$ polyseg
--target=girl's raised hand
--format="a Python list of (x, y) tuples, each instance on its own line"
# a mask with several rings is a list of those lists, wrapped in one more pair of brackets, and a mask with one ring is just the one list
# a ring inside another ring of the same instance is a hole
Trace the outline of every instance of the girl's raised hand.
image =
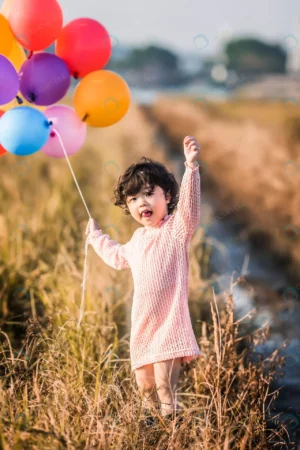
[(186, 136), (183, 141), (184, 151), (185, 157), (187, 162), (194, 162), (197, 158), (198, 155), (200, 151), (200, 147), (195, 138), (191, 136)]
[(100, 226), (99, 225), (94, 219), (90, 218), (87, 225), (85, 234), (88, 235), (91, 233), (92, 233), (97, 230), (101, 230)]

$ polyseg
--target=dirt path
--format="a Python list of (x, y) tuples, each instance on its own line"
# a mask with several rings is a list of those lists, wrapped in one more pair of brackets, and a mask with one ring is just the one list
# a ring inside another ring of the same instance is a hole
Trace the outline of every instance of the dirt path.
[(151, 116), (160, 126), (175, 151), (182, 146), (182, 139), (187, 134), (195, 136), (201, 146), (201, 174), (203, 190), (212, 191), (219, 200), (218, 212), (224, 215), (224, 220), (233, 213), (237, 222), (244, 224), (244, 238), (258, 247), (263, 247), (270, 250), (278, 260), (278, 264), (296, 278), (300, 268), (300, 215), (298, 207), (300, 195), (297, 189), (300, 179), (296, 163), (292, 161), (290, 150), (281, 128), (262, 126), (250, 119), (238, 120), (229, 120), (225, 118), (215, 117), (196, 106), (193, 100), (161, 96), (152, 107), (142, 107), (147, 115), (147, 108), (151, 108)]

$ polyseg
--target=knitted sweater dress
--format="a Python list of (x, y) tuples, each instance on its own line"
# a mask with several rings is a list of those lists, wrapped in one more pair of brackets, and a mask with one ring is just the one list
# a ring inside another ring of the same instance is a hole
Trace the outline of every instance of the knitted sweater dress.
[(130, 354), (132, 372), (144, 365), (170, 359), (181, 357), (183, 362), (188, 362), (199, 356), (200, 352), (192, 327), (188, 305), (188, 287), (189, 253), (190, 242), (200, 218), (200, 182), (199, 165), (193, 168), (189, 167), (185, 161), (185, 171), (182, 180), (178, 204), (174, 214), (167, 214), (157, 225), (139, 227), (133, 234), (131, 239), (124, 245), (112, 240), (107, 234), (103, 234), (101, 230), (97, 230), (89, 235), (88, 241), (93, 247), (96, 253), (110, 266), (118, 270), (130, 268), (133, 277), (134, 291), (131, 312)]

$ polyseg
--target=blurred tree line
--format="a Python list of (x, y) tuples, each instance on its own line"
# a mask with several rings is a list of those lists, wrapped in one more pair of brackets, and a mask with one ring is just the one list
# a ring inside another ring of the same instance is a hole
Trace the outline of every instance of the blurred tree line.
[(255, 74), (268, 73), (285, 73), (286, 69), (287, 55), (284, 49), (279, 46), (281, 45), (274, 45), (268, 44), (257, 39), (245, 39), (240, 39), (232, 40), (226, 44), (224, 49), (227, 60), (227, 68), (233, 70), (246, 72)]
[[(258, 75), (276, 73), (286, 73), (287, 55), (285, 49), (278, 44), (269, 44), (263, 41), (252, 38), (239, 38), (228, 41), (223, 48), (222, 56), (204, 57), (200, 50), (195, 48), (195, 61), (199, 60), (199, 70), (196, 69), (192, 75), (184, 72), (181, 67), (180, 61), (180, 55), (165, 48), (153, 45), (150, 45), (143, 48), (131, 48), (125, 49), (118, 45), (113, 46), (113, 51), (110, 60), (104, 69), (114, 71), (128, 78), (134, 84), (143, 86), (154, 85), (167, 85), (187, 83), (195, 79), (211, 80), (211, 71), (214, 65), (221, 62), (230, 70), (248, 75), (249, 79)], [(55, 49), (54, 44), (46, 50), (54, 53)], [(72, 79), (72, 85), (76, 85), (78, 81)]]
[[(227, 69), (257, 75), (265, 73), (286, 73), (287, 55), (285, 49), (278, 44), (272, 45), (256, 39), (246, 38), (232, 40), (225, 44), (223, 52)], [(151, 45), (141, 49), (133, 49), (126, 58), (118, 60), (112, 57), (105, 69), (117, 71), (126, 69), (143, 70), (151, 66), (162, 71), (179, 71), (179, 58), (177, 54), (164, 48)], [(204, 69), (209, 68), (218, 61), (218, 57), (214, 58), (202, 58), (199, 52), (199, 59), (203, 64)], [(197, 53), (200, 50), (195, 50), (195, 58), (197, 58)]]

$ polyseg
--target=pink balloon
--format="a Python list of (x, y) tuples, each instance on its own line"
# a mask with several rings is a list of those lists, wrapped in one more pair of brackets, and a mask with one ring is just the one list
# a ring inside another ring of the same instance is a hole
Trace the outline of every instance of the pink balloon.
[(48, 108), (42, 113), (52, 122), (50, 135), (48, 141), (40, 151), (41, 151), (47, 155), (56, 158), (65, 158), (65, 154), (62, 147), (59, 137), (60, 136), (68, 156), (75, 154), (83, 145), (86, 137), (87, 130), (87, 126), (77, 115), (74, 109), (65, 105), (55, 105)]

